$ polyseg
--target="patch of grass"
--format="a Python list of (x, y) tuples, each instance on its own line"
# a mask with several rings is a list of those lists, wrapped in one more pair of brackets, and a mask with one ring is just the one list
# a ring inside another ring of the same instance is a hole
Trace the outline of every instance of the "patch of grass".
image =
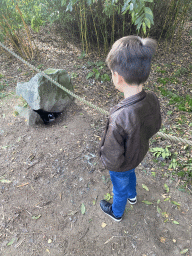
[(111, 79), (107, 73), (104, 73), (105, 65), (106, 64), (102, 61), (99, 61), (95, 63), (90, 61), (89, 62), (88, 60), (87, 65), (88, 68), (92, 67), (92, 71), (87, 74), (86, 79), (93, 78), (97, 80), (99, 80), (103, 82), (110, 81), (110, 79)]
[(166, 97), (169, 97), (169, 105), (175, 105), (178, 109), (180, 111), (192, 112), (192, 98), (188, 95), (184, 96), (180, 96), (169, 90), (165, 89), (165, 87), (163, 87), (159, 86), (158, 88), (162, 95)]
[(158, 66), (156, 67), (157, 71), (158, 72), (162, 73), (162, 74), (167, 72), (167, 71)]
[(186, 75), (191, 71), (189, 69), (182, 67), (180, 69), (176, 70), (173, 76), (175, 77), (179, 77), (185, 75)]

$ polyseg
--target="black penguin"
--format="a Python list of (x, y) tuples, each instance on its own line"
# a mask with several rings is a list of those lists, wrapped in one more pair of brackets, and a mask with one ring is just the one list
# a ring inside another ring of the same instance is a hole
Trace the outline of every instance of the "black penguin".
[(62, 113), (60, 112), (51, 112), (45, 111), (41, 109), (37, 110), (32, 110), (36, 112), (40, 115), (40, 116), (44, 123), (45, 124), (47, 124), (55, 120), (55, 118), (56, 118)]

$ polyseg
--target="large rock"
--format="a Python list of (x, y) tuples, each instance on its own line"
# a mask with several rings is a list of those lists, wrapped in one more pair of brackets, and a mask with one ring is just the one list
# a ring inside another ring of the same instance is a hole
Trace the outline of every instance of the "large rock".
[[(42, 75), (38, 73), (28, 82), (21, 83), (17, 83), (16, 92), (18, 95), (23, 97), (27, 102), (30, 107), (35, 110), (42, 109), (46, 111), (53, 111), (62, 112), (66, 107), (73, 99), (73, 97), (48, 80)], [(62, 85), (69, 90), (73, 91), (73, 86), (71, 80), (69, 76), (65, 70), (57, 69), (48, 69), (44, 71), (44, 72), (57, 82)]]

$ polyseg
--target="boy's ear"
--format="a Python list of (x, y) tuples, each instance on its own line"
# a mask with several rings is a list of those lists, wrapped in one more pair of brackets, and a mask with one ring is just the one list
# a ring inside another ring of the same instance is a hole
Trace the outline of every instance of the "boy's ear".
[(125, 82), (124, 78), (116, 72), (113, 73), (113, 74), (116, 78), (117, 83), (120, 83)]

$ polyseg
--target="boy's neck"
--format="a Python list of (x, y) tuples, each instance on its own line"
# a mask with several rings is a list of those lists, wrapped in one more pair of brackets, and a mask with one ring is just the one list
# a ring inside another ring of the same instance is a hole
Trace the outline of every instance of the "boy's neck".
[(142, 90), (142, 83), (141, 85), (137, 86), (139, 85), (129, 85), (123, 88), (124, 98), (127, 98), (137, 94), (141, 92)]

